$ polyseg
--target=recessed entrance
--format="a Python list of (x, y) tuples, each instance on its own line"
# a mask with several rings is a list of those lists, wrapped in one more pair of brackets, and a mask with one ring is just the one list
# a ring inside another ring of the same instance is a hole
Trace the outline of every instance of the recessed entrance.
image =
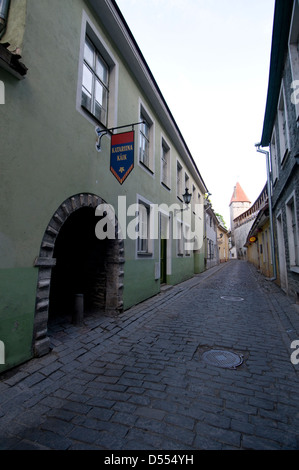
[(56, 261), (56, 265), (52, 270), (49, 309), (49, 321), (58, 317), (68, 318), (74, 321), (75, 305), (78, 295), (82, 295), (84, 300), (84, 315), (95, 311), (100, 313), (105, 311), (106, 297), (107, 272), (108, 268), (106, 261), (112, 248), (112, 241), (107, 239), (103, 240), (98, 240), (95, 235), (95, 227), (96, 221), (94, 209), (89, 207), (84, 207), (71, 214), (61, 229), (55, 243), (54, 254)]
[(118, 224), (115, 220), (115, 235), (114, 239), (99, 240), (95, 234), (95, 228), (99, 218), (95, 216), (95, 210), (98, 205), (105, 203), (100, 197), (90, 194), (78, 194), (66, 200), (58, 209), (53, 216), (45, 232), (42, 242), (39, 256), (35, 262), (35, 266), (39, 268), (33, 340), (33, 348), (35, 356), (40, 356), (49, 352), (50, 342), (47, 333), (48, 321), (61, 316), (72, 319), (75, 307), (75, 300), (79, 295), (84, 297), (84, 314), (91, 312), (98, 314), (110, 312), (114, 314), (123, 311), (123, 286), (124, 242), (119, 238)]

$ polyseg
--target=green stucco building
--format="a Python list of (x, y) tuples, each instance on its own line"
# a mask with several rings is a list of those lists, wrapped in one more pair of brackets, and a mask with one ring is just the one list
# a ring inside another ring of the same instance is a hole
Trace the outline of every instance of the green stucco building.
[[(110, 312), (124, 315), (128, 308), (160, 292), (162, 284), (176, 284), (204, 270), (203, 231), (203, 202), (207, 188), (151, 72), (116, 3), (112, 0), (1, 0), (2, 21), (0, 32), (0, 79), (2, 94), (0, 113), (1, 196), (0, 201), (0, 345), (5, 351), (5, 358), (0, 359), (0, 373), (35, 356), (46, 354), (50, 347), (47, 331), (49, 321), (57, 315), (72, 315), (77, 301), (83, 298), (85, 312)], [(187, 207), (182, 199), (187, 187), (192, 197)], [(120, 134), (112, 148), (112, 139)]]

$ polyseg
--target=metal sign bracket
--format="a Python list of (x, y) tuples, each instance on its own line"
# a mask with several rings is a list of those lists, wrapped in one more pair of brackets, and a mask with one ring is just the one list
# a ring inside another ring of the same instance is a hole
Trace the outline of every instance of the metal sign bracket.
[(134, 126), (136, 126), (144, 123), (146, 121), (140, 121), (142, 122), (134, 123), (130, 124), (116, 127), (108, 129), (101, 129), (97, 126), (95, 129), (95, 131), (98, 137), (98, 140), (96, 144), (96, 149), (99, 153), (101, 150), (101, 141), (102, 137), (103, 137), (109, 133), (112, 133), (113, 135), (114, 130), (126, 128), (132, 126), (132, 130), (134, 130)]

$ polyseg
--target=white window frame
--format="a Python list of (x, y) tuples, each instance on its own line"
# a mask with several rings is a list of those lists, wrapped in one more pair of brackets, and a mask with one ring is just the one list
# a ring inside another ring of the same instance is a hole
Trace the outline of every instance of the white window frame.
[(176, 185), (177, 197), (181, 202), (182, 200), (182, 193), (183, 195), (182, 187), (183, 167), (179, 160), (177, 160), (176, 167)]
[(161, 182), (163, 186), (170, 190), (171, 184), (170, 185), (171, 179), (171, 153), (170, 147), (164, 137), (162, 135), (161, 144)]
[(190, 225), (179, 218), (176, 218), (176, 229), (175, 238), (177, 243), (176, 244), (176, 249), (177, 257), (190, 257), (191, 255), (191, 246), (192, 240), (189, 240), (189, 234), (191, 233), (191, 229)]
[(289, 51), (291, 67), (292, 76), (291, 93), (291, 101), (295, 108), (297, 127), (299, 127), (299, 93), (298, 89), (299, 85), (299, 4), (297, 0), (294, 2), (289, 38)]
[[(137, 198), (138, 210), (138, 222), (137, 231), (143, 233), (145, 236), (145, 238), (141, 238), (137, 235), (136, 242), (136, 251), (138, 259), (146, 257), (147, 258), (152, 258), (154, 253), (154, 236), (151, 235), (154, 233), (154, 226), (153, 228), (154, 220), (154, 216), (153, 212), (152, 207), (154, 207), (152, 203), (138, 194)], [(142, 211), (142, 207), (145, 208), (146, 212)], [(146, 220), (144, 220), (143, 216), (146, 216)], [(142, 227), (140, 227), (139, 223), (142, 223)]]
[(299, 238), (298, 223), (296, 207), (296, 201), (295, 192), (294, 190), (286, 202), (286, 214), (287, 236), (288, 241), (289, 255), (290, 269), (295, 272), (299, 273)]
[[(155, 126), (154, 121), (144, 104), (143, 104), (140, 99), (139, 106), (140, 111), (139, 116), (139, 121), (145, 121), (148, 128), (148, 134), (146, 135), (144, 131), (144, 125), (141, 124), (139, 127), (138, 148), (138, 165), (150, 174), (154, 175), (155, 171), (154, 150)], [(141, 142), (144, 142), (147, 141), (148, 149), (148, 156), (147, 154), (148, 161), (144, 161), (144, 157), (141, 153), (142, 148), (141, 146)]]
[(185, 193), (185, 192), (186, 187), (189, 191), (190, 193), (190, 180), (189, 176), (185, 171), (185, 184), (183, 189), (183, 193)]
[(192, 193), (191, 200), (191, 210), (194, 215), (195, 213), (195, 209), (196, 205), (195, 207), (196, 201), (196, 187), (192, 182), (192, 191), (191, 195)]
[(272, 173), (272, 184), (274, 185), (279, 176), (278, 169), (277, 147), (276, 142), (276, 124), (273, 129), (270, 146), (271, 163)]
[(279, 140), (280, 154), (280, 159), (281, 165), (285, 161), (288, 155), (290, 149), (289, 142), (288, 118), (287, 110), (286, 106), (285, 91), (283, 84), (281, 86), (277, 111), (278, 121)]
[[(85, 42), (86, 50), (90, 51), (91, 61), (84, 53), (83, 64), (83, 68), (86, 72), (83, 71), (82, 96), (81, 106), (88, 110), (93, 116), (105, 126), (107, 125), (108, 113), (109, 91), (109, 86), (110, 68), (90, 38), (86, 35)], [(91, 77), (90, 84), (84, 83), (85, 74)], [(104, 72), (102, 77), (100, 74), (97, 67), (98, 63), (101, 65)], [(90, 104), (88, 105), (87, 101), (83, 97), (83, 96), (87, 98), (90, 94)], [(101, 90), (101, 96), (97, 96), (97, 89)], [(86, 88), (90, 85), (90, 89)]]
[(179, 219), (176, 220), (177, 228), (177, 236), (176, 234), (177, 240), (177, 256), (179, 257), (183, 257), (184, 255), (184, 231), (183, 222)]
[(184, 239), (184, 252), (185, 256), (191, 256), (191, 243), (193, 243), (189, 240), (190, 236), (191, 228), (188, 224), (184, 224), (184, 230), (186, 234), (186, 236)]
[[(94, 125), (99, 125), (104, 128), (111, 128), (117, 126), (118, 102), (118, 87), (119, 65), (115, 57), (107, 43), (85, 11), (83, 11), (82, 18), (80, 44), (80, 49), (78, 71), (77, 91), (76, 100), (76, 109), (84, 118)], [(108, 66), (109, 70), (109, 91), (107, 115), (107, 119), (106, 126), (90, 113), (81, 106), (82, 98), (83, 69), (84, 57), (84, 50), (86, 37), (89, 37), (96, 49)]]

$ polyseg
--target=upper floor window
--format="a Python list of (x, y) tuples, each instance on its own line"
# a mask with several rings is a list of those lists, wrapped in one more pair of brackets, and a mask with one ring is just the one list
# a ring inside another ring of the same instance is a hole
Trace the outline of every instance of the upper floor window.
[(140, 124), (139, 145), (139, 162), (148, 169), (152, 174), (154, 171), (153, 143), (153, 137), (154, 127), (153, 122), (149, 115), (143, 106), (141, 106), (140, 116), (140, 120), (144, 123)]
[(189, 190), (190, 189), (189, 185), (190, 187), (190, 182), (189, 177), (186, 172), (185, 174), (185, 186), (184, 190), (187, 189)]
[(272, 183), (274, 184), (278, 177), (278, 169), (277, 154), (276, 137), (275, 132), (276, 134), (276, 127), (274, 127), (273, 133), (272, 135), (270, 147), (271, 159), (272, 179)]
[(85, 108), (100, 121), (103, 125), (107, 126), (108, 97), (109, 93), (109, 69), (107, 64), (87, 36), (85, 40), (84, 51), (83, 71), (82, 88), (82, 96), (81, 105)]
[(280, 158), (281, 164), (289, 152), (289, 139), (288, 124), (286, 104), (285, 100), (284, 87), (282, 86), (279, 99), (278, 108), (278, 124), (279, 134), (280, 154)]
[(291, 23), (289, 41), (289, 49), (291, 68), (292, 73), (291, 94), (291, 102), (295, 107), (297, 126), (299, 126), (299, 4), (297, 0), (294, 3), (293, 13)]
[(196, 195), (196, 188), (193, 183), (192, 187), (192, 191), (191, 204), (191, 209), (193, 213), (195, 213)]
[(149, 124), (143, 116), (141, 114), (141, 120), (143, 120), (143, 124), (140, 125), (140, 134), (139, 153), (139, 157), (141, 162), (148, 167), (149, 167), (149, 150), (150, 138), (150, 134), (149, 130), (150, 128)]
[(296, 214), (296, 209), (295, 198), (294, 193), (288, 201), (286, 205), (287, 234), (288, 238), (289, 258), (290, 264), (290, 268), (299, 272), (299, 239), (298, 226)]
[(178, 161), (177, 164), (177, 197), (180, 199), (182, 199), (182, 193), (183, 195), (182, 188), (182, 176), (183, 170), (181, 165)]
[(170, 149), (166, 142), (162, 139), (161, 160), (161, 180), (163, 184), (169, 188), (170, 186)]

